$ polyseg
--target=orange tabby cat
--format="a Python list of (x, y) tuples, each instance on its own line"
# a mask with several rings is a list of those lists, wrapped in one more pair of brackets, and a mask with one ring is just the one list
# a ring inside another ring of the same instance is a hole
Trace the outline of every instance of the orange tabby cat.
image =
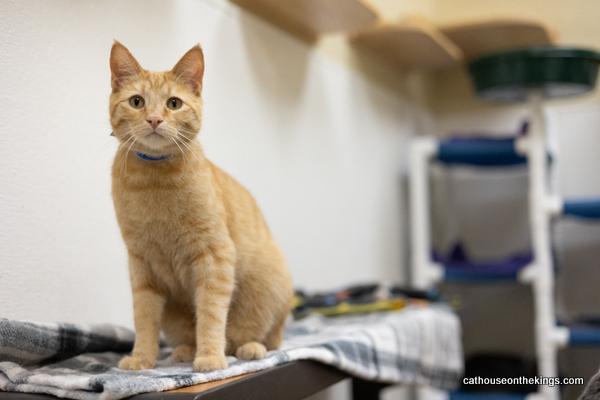
[(112, 192), (117, 217), (128, 252), (136, 335), (132, 354), (122, 359), (119, 366), (125, 369), (153, 368), (158, 354), (159, 334), (162, 329), (168, 342), (174, 347), (172, 358), (177, 361), (193, 361), (194, 370), (206, 371), (227, 367), (226, 353), (245, 360), (263, 358), (266, 352), (280, 345), (285, 321), (291, 306), (292, 287), (282, 254), (274, 241), (254, 199), (242, 186), (206, 158), (200, 145), (195, 139), (201, 126), (202, 104), (200, 95), (204, 69), (203, 52), (199, 46), (192, 47), (169, 72), (152, 72), (144, 70), (124, 46), (115, 41), (111, 51), (112, 93), (110, 97), (110, 121), (120, 145), (112, 169)]

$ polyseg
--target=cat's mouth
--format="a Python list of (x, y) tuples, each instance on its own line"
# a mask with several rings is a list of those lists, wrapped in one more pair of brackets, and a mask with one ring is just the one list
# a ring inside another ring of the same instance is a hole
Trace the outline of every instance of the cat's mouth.
[(156, 131), (153, 131), (153, 132), (146, 134), (143, 138), (144, 141), (150, 144), (159, 144), (168, 140), (166, 139), (169, 139), (162, 134)]
[(161, 134), (155, 131), (153, 131), (145, 136), (146, 138), (150, 138), (154, 139), (159, 138), (163, 138), (164, 140), (164, 136)]
[(148, 133), (141, 137), (140, 143), (149, 149), (154, 150), (159, 150), (165, 147), (167, 143), (169, 143), (168, 137), (156, 131), (153, 131)]

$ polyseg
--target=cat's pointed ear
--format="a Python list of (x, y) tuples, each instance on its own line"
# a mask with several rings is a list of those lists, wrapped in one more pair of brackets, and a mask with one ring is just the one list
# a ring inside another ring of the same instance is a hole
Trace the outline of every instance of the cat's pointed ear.
[(124, 82), (138, 75), (142, 70), (139, 64), (127, 48), (117, 41), (115, 41), (111, 49), (110, 58), (111, 80), (111, 84), (114, 91), (120, 88)]
[(202, 87), (202, 83), (204, 71), (204, 59), (203, 52), (200, 46), (196, 45), (186, 52), (184, 56), (180, 59), (172, 70), (176, 80), (181, 81), (188, 85), (196, 94), (199, 94)]

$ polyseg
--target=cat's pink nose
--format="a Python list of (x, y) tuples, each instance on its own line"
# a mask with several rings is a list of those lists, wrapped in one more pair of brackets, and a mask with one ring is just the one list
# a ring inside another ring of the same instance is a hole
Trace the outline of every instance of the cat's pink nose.
[(163, 120), (158, 117), (149, 117), (147, 120), (147, 122), (151, 125), (153, 129), (156, 129), (159, 124), (163, 122)]

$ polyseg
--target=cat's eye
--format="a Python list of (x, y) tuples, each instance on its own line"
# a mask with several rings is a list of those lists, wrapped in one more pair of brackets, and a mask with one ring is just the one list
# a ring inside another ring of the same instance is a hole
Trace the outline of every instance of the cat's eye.
[(132, 107), (136, 109), (140, 109), (144, 107), (145, 103), (145, 102), (144, 98), (138, 95), (135, 95), (131, 97), (130, 96), (129, 103)]
[(172, 97), (167, 100), (167, 106), (169, 109), (176, 110), (182, 107), (183, 103), (182, 100), (176, 97)]

